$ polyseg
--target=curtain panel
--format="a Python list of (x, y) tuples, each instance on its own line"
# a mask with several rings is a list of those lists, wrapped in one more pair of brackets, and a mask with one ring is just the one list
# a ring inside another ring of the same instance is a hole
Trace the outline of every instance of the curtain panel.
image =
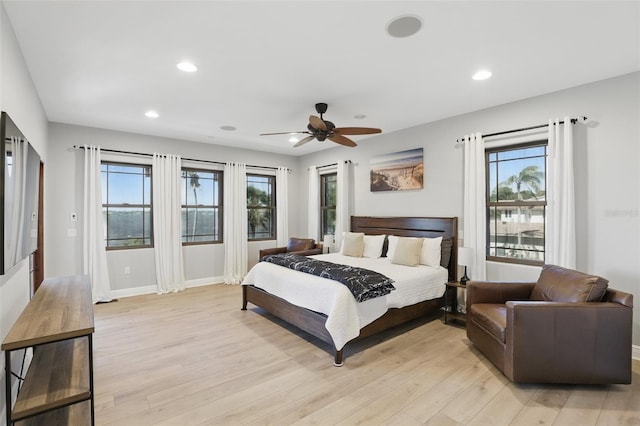
[(549, 120), (548, 131), (547, 176), (547, 208), (545, 238), (545, 263), (554, 264), (572, 269), (576, 267), (575, 199), (574, 190), (573, 141), (573, 130), (570, 117), (564, 117), (564, 122), (562, 126), (559, 119)]
[(289, 240), (288, 221), (288, 178), (289, 172), (286, 167), (279, 167), (276, 171), (276, 201), (277, 205), (276, 212), (277, 212), (276, 227), (277, 236), (276, 243), (276, 247), (286, 246)]
[(184, 290), (185, 286), (183, 267), (182, 240), (181, 195), (181, 156), (154, 153), (152, 174), (153, 188), (153, 214), (154, 248), (157, 288), (158, 294), (162, 294)]
[(88, 275), (91, 280), (93, 303), (108, 302), (112, 300), (108, 267), (106, 254), (105, 239), (106, 227), (104, 223), (102, 204), (101, 159), (101, 152), (100, 147), (84, 145), (84, 186), (83, 209), (83, 274)]
[(317, 241), (319, 241), (319, 214), (320, 204), (319, 185), (320, 184), (318, 167), (314, 166), (310, 166), (308, 173), (308, 210), (308, 238), (312, 238)]
[(475, 280), (486, 280), (486, 195), (485, 158), (485, 143), (481, 133), (464, 136), (464, 181), (463, 230), (464, 246), (473, 249), (472, 265), (467, 265), (470, 270), (470, 276)]
[(224, 216), (223, 235), (225, 248), (224, 271), (224, 284), (239, 284), (248, 271), (248, 230), (246, 168), (246, 164), (242, 163), (226, 162), (224, 172)]
[[(5, 196), (8, 205), (12, 206), (12, 211), (9, 217), (4, 219), (12, 222), (6, 224), (11, 230), (15, 230), (14, 238), (5, 238), (4, 243), (4, 249), (8, 256), (8, 265), (14, 265), (21, 257), (22, 249), (24, 216), (20, 213), (24, 211), (26, 203), (26, 184), (28, 145), (20, 139), (12, 136), (7, 142), (9, 144), (12, 157), (11, 184), (7, 185)], [(7, 168), (4, 173), (10, 173)]]
[(337, 182), (336, 205), (336, 223), (334, 239), (335, 243), (335, 250), (338, 251), (341, 249), (343, 232), (348, 232), (350, 229), (350, 206), (351, 184), (351, 162), (339, 161), (337, 165)]

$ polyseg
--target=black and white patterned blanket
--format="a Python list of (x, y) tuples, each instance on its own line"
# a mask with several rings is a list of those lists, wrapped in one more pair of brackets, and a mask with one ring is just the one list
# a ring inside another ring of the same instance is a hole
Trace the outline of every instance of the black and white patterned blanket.
[(302, 272), (337, 281), (343, 284), (351, 291), (357, 302), (360, 302), (388, 294), (396, 288), (393, 285), (393, 280), (380, 273), (362, 268), (328, 262), (288, 253), (265, 256), (262, 261), (268, 262)]

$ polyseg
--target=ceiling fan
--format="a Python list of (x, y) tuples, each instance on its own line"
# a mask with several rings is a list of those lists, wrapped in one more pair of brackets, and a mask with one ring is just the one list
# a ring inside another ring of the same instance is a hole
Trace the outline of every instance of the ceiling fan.
[(309, 123), (306, 131), (271, 133), (266, 133), (260, 134), (261, 136), (268, 135), (299, 134), (308, 134), (309, 136), (305, 137), (296, 143), (293, 147), (298, 147), (314, 139), (321, 141), (328, 139), (334, 142), (345, 146), (354, 147), (358, 144), (343, 135), (359, 135), (381, 133), (381, 129), (376, 128), (356, 127), (335, 127), (333, 122), (323, 119), (323, 115), (326, 111), (328, 106), (326, 103), (316, 103), (315, 108), (320, 117), (311, 115), (309, 118)]

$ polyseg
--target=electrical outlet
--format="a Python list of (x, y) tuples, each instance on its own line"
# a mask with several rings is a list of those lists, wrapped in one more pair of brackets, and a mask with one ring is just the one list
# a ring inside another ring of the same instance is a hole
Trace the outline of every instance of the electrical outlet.
[(126, 275), (130, 275), (131, 271), (129, 266), (125, 266), (124, 269), (124, 274)]

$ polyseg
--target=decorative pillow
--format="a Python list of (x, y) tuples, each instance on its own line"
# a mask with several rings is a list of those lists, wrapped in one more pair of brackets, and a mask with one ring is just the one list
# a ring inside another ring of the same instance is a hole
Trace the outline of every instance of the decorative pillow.
[(420, 264), (437, 268), (440, 264), (441, 260), (441, 247), (442, 237), (435, 238), (423, 238), (423, 240), (420, 257)]
[(391, 259), (391, 263), (396, 264), (410, 266), (417, 266), (420, 262), (420, 256), (422, 244), (422, 238), (404, 237), (399, 237), (393, 255)]
[(389, 235), (387, 239), (388, 243), (386, 257), (391, 260), (392, 259), (396, 249), (399, 236)]
[(364, 249), (364, 233), (360, 233), (344, 232), (343, 237), (342, 248), (341, 253), (346, 256), (357, 257), (362, 257)]
[(441, 246), (441, 250), (440, 265), (445, 268), (448, 268), (452, 250), (453, 244), (453, 238), (442, 239)]
[(384, 243), (385, 239), (385, 235), (364, 235), (364, 244), (363, 257), (372, 258), (377, 258), (381, 257)]
[(562, 302), (599, 302), (605, 293), (608, 285), (608, 280), (598, 276), (585, 274), (584, 273), (554, 265), (544, 265), (540, 276), (531, 293), (530, 300)]

